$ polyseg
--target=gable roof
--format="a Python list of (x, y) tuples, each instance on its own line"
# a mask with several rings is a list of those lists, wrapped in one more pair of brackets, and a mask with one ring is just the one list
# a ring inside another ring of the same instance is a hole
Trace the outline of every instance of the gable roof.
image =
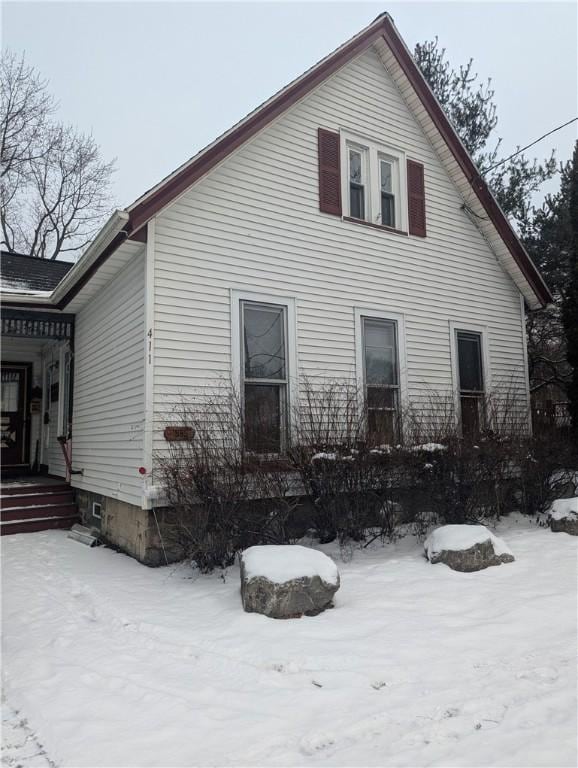
[(51, 293), (62, 279), (73, 267), (73, 263), (39, 258), (1, 250), (0, 259), (0, 287), (2, 291), (12, 292)]
[[(399, 67), (411, 85), (436, 129), (443, 139), (460, 171), (475, 194), (484, 214), (493, 225), (537, 301), (527, 303), (542, 306), (554, 300), (542, 277), (521, 243), (444, 112), (398, 32), (389, 14), (383, 13), (367, 27), (318, 63), (255, 110), (129, 206), (131, 233), (137, 232), (151, 218), (245, 142), (349, 61), (371, 45), (381, 41), (385, 42)], [(508, 263), (503, 264), (508, 272)]]
[(61, 297), (55, 295), (53, 304), (62, 310), (76, 295), (80, 289), (127, 238), (145, 242), (147, 222), (232, 153), (343, 66), (371, 46), (375, 46), (396, 85), (427, 136), (475, 217), (475, 223), (485, 237), (501, 265), (515, 283), (531, 309), (539, 308), (554, 300), (551, 293), (469, 155), (398, 32), (389, 14), (383, 13), (364, 29), (257, 108), (229, 130), (145, 193), (124, 211), (118, 211), (111, 217), (118, 220), (113, 241), (107, 238), (106, 248), (98, 243), (109, 224), (104, 227), (78, 262), (67, 283), (67, 292)]

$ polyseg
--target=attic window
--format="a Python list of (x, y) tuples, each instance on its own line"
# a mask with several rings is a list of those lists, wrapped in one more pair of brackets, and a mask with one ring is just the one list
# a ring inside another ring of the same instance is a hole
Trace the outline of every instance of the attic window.
[(386, 227), (407, 231), (406, 159), (403, 153), (375, 142), (348, 136), (343, 136), (346, 151), (342, 151), (342, 157), (346, 158), (347, 168), (342, 170), (342, 178), (347, 186), (343, 191), (343, 199), (347, 201), (347, 209), (344, 214), (351, 218)]

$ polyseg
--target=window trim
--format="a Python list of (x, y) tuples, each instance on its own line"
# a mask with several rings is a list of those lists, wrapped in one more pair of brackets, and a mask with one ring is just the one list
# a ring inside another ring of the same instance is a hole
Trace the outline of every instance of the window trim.
[[(409, 223), (407, 184), (407, 160), (406, 153), (389, 145), (370, 137), (351, 133), (340, 129), (342, 167), (341, 172), (343, 211), (342, 219), (357, 223), (363, 223), (392, 232), (407, 234)], [(366, 218), (361, 220), (351, 216), (350, 211), (349, 184), (349, 148), (365, 151), (366, 156), (367, 176), (365, 187), (365, 198)], [(395, 226), (383, 225), (381, 221), (381, 204), (380, 163), (382, 159), (392, 163), (393, 177), (392, 189), (395, 200), (394, 208)]]
[[(354, 307), (356, 380), (358, 384), (360, 404), (363, 408), (366, 394), (364, 351), (363, 318), (394, 322), (396, 326), (398, 364), (399, 410), (401, 414), (408, 401), (408, 379), (405, 322), (405, 315), (401, 313), (373, 307)], [(403, 433), (403, 424), (401, 424), (401, 433)]]
[(243, 302), (280, 307), (285, 308), (286, 324), (286, 376), (287, 400), (286, 404), (288, 429), (290, 434), (293, 427), (294, 413), (293, 404), (297, 402), (298, 395), (297, 378), (298, 365), (297, 348), (296, 303), (295, 298), (278, 294), (260, 293), (234, 289), (230, 289), (231, 333), (231, 374), (232, 384), (238, 394), (242, 398), (242, 385), (244, 378), (242, 367), (242, 313)]
[(451, 369), (456, 425), (461, 435), (461, 394), (459, 378), (458, 332), (479, 334), (481, 341), (481, 351), (483, 386), (483, 393), (486, 397), (491, 390), (491, 367), (490, 362), (489, 331), (487, 325), (479, 325), (467, 322), (453, 321), (449, 320), (450, 342), (450, 353)]

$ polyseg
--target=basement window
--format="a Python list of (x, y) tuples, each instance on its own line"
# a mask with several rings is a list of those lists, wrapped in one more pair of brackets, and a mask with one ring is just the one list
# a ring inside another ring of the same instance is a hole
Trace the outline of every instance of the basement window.
[(92, 507), (92, 515), (94, 518), (101, 519), (102, 517), (102, 511), (101, 504), (96, 502), (93, 502)]

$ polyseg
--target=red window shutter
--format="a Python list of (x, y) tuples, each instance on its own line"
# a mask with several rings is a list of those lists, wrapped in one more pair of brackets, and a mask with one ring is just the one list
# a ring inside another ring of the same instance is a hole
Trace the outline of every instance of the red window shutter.
[(319, 127), (318, 132), (319, 185), (319, 206), (321, 211), (330, 214), (341, 216), (342, 212), (340, 172), (340, 138), (339, 133), (335, 133)]
[(407, 178), (408, 200), (409, 222), (409, 234), (421, 237), (426, 237), (425, 189), (424, 184), (424, 165), (408, 159), (407, 164)]

